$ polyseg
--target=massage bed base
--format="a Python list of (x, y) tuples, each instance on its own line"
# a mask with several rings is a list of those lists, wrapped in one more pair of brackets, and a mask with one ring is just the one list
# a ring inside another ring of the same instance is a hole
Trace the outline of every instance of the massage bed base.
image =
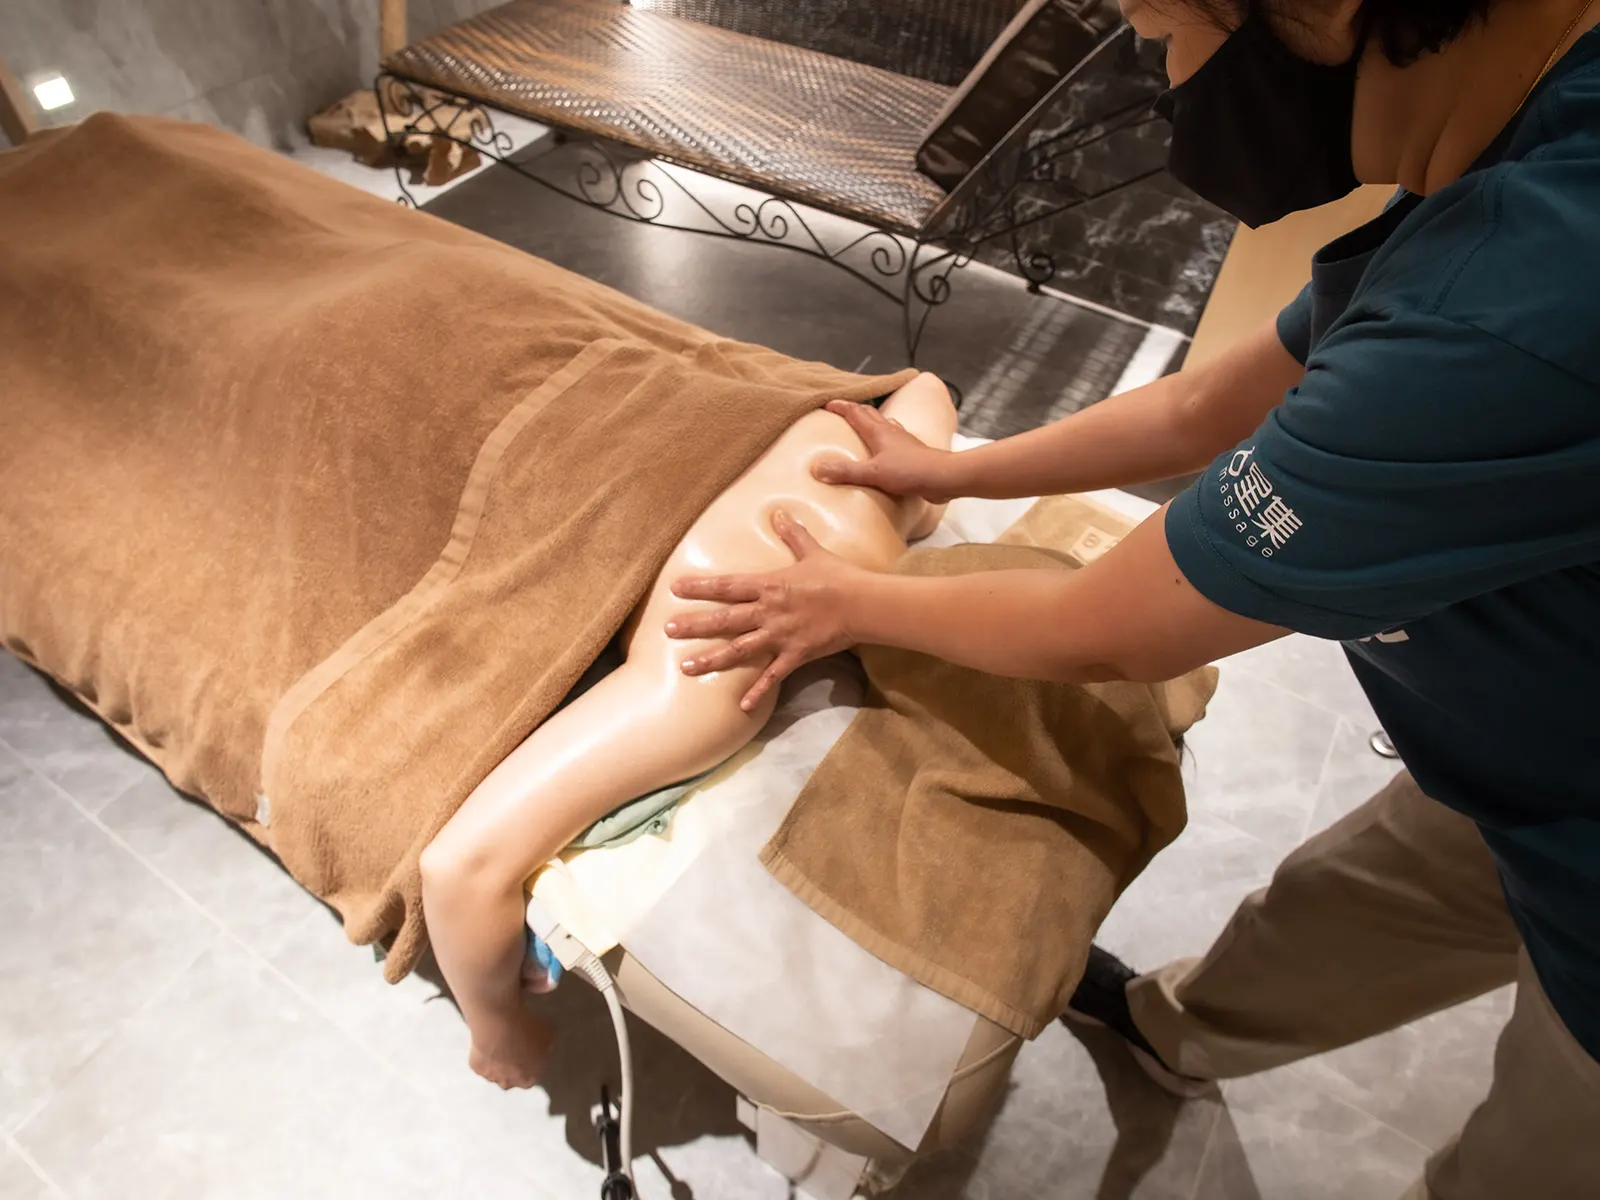
[[(52, 301), (55, 325), (40, 320), (35, 299), (0, 306), (22, 354), (7, 357), (4, 376), (27, 407), (0, 405), (0, 460), (17, 476), (0, 523), (0, 566), (7, 569), (0, 642), (65, 685), (183, 790), (206, 799), (342, 914), (352, 941), (388, 943), (384, 974), (402, 979), (425, 949), (417, 854), (469, 790), (547, 715), (647, 587), (651, 561), (761, 449), (824, 397), (867, 401), (906, 379), (854, 376), (715, 337), (485, 238), (381, 203), (203, 126), (102, 114), (7, 153), (0, 165), (8, 268)], [(750, 1100), (770, 1151), (795, 1130), (838, 1149), (819, 1152), (842, 1188), (849, 1173), (886, 1182), (921, 1152), (967, 1140), (999, 1098), (1018, 1040), (857, 945), (744, 855), (736, 861), (776, 898), (889, 981), (895, 1002), (876, 1015), (838, 972), (812, 973), (810, 998), (813, 1042), (774, 1048), (737, 1019), (721, 1028), (695, 974), (704, 957), (658, 958), (638, 924), (609, 923), (636, 940), (609, 961), (626, 1004)], [(340, 328), (424, 327), (447, 305), (465, 306), (493, 333), (442, 390), (386, 346), (357, 370)], [(940, 1053), (901, 1056), (932, 1073), (897, 1095), (852, 1097), (858, 1083), (902, 1085), (866, 1048), (934, 1027), (909, 1020), (902, 985), (961, 1019), (936, 1028)], [(673, 493), (612, 485), (663, 453), (663, 434), (637, 417), (670, 412), (668, 450), (734, 411), (744, 416)], [(791, 775), (825, 757), (789, 758), (781, 786), (700, 824), (722, 858), (801, 788)], [(583, 606), (521, 584), (542, 579), (546, 536), (589, 550), (609, 531), (613, 554), (576, 556), (561, 577)], [(841, 1059), (859, 1078), (817, 1070), (817, 1042), (835, 1039), (861, 1015), (882, 1017)], [(852, 718), (829, 688), (819, 728), (836, 736)], [(679, 812), (672, 842), (694, 854), (690, 804)], [(84, 178), (116, 166), (118, 206)], [(104, 328), (100, 355), (75, 353), (83, 325)], [(783, 944), (749, 927), (745, 939), (788, 965)], [(697, 899), (683, 874), (667, 880), (671, 897)], [(1022, 515), (1001, 505), (985, 541)], [(959, 541), (957, 501), (936, 532)], [(538, 455), (538, 437), (558, 438), (562, 455)], [(374, 523), (357, 515), (387, 511), (405, 519)], [(391, 464), (428, 463), (427, 479)], [(227, 437), (203, 423), (228, 414)], [(738, 978), (767, 987), (775, 971)]]
[(619, 948), (602, 958), (627, 1009), (692, 1055), (736, 1091), (741, 1122), (756, 1135), (758, 1155), (815, 1200), (848, 1200), (860, 1190), (874, 1192), (892, 1187), (920, 1155), (957, 1145), (986, 1124), (998, 1108), (1022, 1039), (980, 1016), (922, 1146), (906, 1148), (710, 1019), (665, 986), (624, 949)]
[[(771, 1056), (724, 1026), (686, 999), (604, 928), (590, 931), (612, 948), (601, 956), (624, 1007), (704, 1064), (738, 1094), (741, 1122), (755, 1133), (758, 1155), (815, 1200), (848, 1200), (860, 1190), (871, 1194), (892, 1187), (918, 1158), (967, 1143), (987, 1125), (1001, 1103), (1022, 1038), (977, 1014), (958, 1058), (951, 1047), (952, 1069), (931, 1119), (914, 1146), (896, 1139)], [(958, 500), (950, 506), (940, 527), (926, 544), (942, 545), (999, 540), (1035, 503), (1025, 499), (1014, 501)], [(1120, 493), (1101, 492), (1086, 498), (1105, 513), (1105, 528), (1116, 529), (1118, 519), (1130, 526), (1154, 513), (1154, 505)], [(585, 882), (573, 877), (574, 897), (603, 897), (602, 914), (617, 902), (614, 881), (640, 878), (631, 871), (619, 875), (591, 874)], [(569, 911), (561, 906), (562, 892), (549, 894), (563, 920), (583, 916), (581, 902)], [(610, 928), (627, 927), (626, 907), (614, 911)], [(983, 441), (957, 436), (957, 449), (971, 449)], [(592, 851), (603, 862), (629, 849)], [(699, 801), (692, 795), (686, 802), (685, 815)], [(1059, 533), (1063, 545), (1072, 544), (1069, 531)], [(643, 955), (651, 947), (647, 937), (637, 948)], [(642, 1094), (637, 1099), (647, 1106), (657, 1098)], [(699, 840), (691, 834), (684, 840), (691, 847)], [(840, 702), (830, 686), (830, 705)], [(792, 1059), (803, 1072), (807, 1063)], [(730, 795), (722, 803), (740, 803)]]

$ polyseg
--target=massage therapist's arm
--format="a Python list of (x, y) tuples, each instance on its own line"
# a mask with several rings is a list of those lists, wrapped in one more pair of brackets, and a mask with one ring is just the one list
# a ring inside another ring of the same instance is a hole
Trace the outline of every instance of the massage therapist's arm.
[(950, 456), (956, 495), (992, 498), (1012, 498), (1080, 492), (1170, 478), (1202, 469), (1220, 453), (1250, 434), (1303, 376), (1303, 366), (1285, 349), (1272, 323), (1202, 367), (1180, 371), (1100, 402), (1054, 424)]
[[(724, 645), (682, 663), (689, 674), (706, 674), (756, 660), (770, 665), (740, 703), (747, 710), (800, 664), (859, 642), (903, 647), (997, 674), (1060, 681), (1165, 680), (1219, 657), (1274, 639), (1287, 631), (1229, 613), (1198, 594), (1179, 571), (1166, 544), (1163, 510), (1090, 566), (1077, 571), (992, 572), (952, 578), (919, 578), (862, 572), (825, 553), (793, 520), (776, 513), (773, 528), (797, 556), (793, 567), (766, 575), (679, 580), (673, 590), (683, 599), (721, 601), (726, 607), (675, 617), (666, 630), (674, 638), (726, 639)], [(860, 434), (871, 455), (864, 461), (824, 460), (813, 469), (819, 479), (941, 501), (957, 496), (1008, 498), (1115, 487), (1199, 470), (1250, 433), (1304, 373), (1271, 324), (1206, 366), (1162, 378), (1041, 429), (957, 454), (935, 451), (864, 405), (829, 405)]]
[(930, 450), (862, 406), (839, 404), (829, 408), (850, 421), (873, 455), (862, 462), (832, 460), (819, 464), (815, 474), (825, 482), (868, 486), (896, 494), (920, 495), (935, 501), (961, 496), (1001, 499), (1080, 492), (1169, 478), (1199, 470), (1251, 432), (1304, 374), (1301, 364), (1283, 347), (1274, 324), (1269, 324), (1205, 366), (1168, 375), (1044, 427), (956, 454)]
[(1210, 661), (1281, 637), (1289, 631), (1236, 615), (1207, 600), (1184, 578), (1167, 547), (1163, 508), (1092, 565), (1078, 570), (1013, 570), (934, 578), (865, 573), (852, 578), (844, 605), (847, 635), (852, 642), (903, 647), (997, 675), (1065, 682), (1089, 682), (1117, 679), (1152, 682), (1170, 679)]
[(888, 575), (862, 570), (824, 551), (795, 521), (779, 513), (773, 528), (796, 555), (794, 566), (764, 575), (680, 580), (673, 589), (683, 599), (721, 601), (725, 607), (675, 616), (666, 630), (674, 638), (726, 639), (724, 644), (684, 662), (687, 674), (706, 674), (758, 659), (771, 664), (741, 702), (746, 709), (801, 664), (854, 644), (867, 643), (911, 649), (994, 674), (1066, 682), (1118, 679), (1153, 682), (1172, 678), (1209, 661), (1283, 636), (1287, 630), (1229, 613), (1195, 591), (1178, 568), (1165, 540), (1164, 509), (1141, 524), (1108, 553), (1083, 569), (999, 571), (935, 578)]

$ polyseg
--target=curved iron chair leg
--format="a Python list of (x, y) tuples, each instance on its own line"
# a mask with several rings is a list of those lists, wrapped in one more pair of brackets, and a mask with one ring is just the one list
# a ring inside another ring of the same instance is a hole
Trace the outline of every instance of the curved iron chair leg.
[[(932, 311), (950, 299), (952, 273), (970, 263), (973, 250), (944, 248), (920, 236), (906, 250), (908, 238), (876, 227), (845, 240), (824, 241), (798, 205), (777, 196), (737, 201), (728, 212), (720, 211), (693, 189), (681, 174), (652, 159), (613, 154), (607, 143), (558, 133), (557, 143), (577, 149), (580, 157), (567, 184), (544, 176), (511, 156), (511, 138), (494, 127), (490, 110), (469, 99), (431, 87), (425, 88), (386, 71), (378, 73), (373, 88), (391, 150), (399, 203), (418, 208), (400, 149), (404, 139), (414, 133), (442, 138), (477, 151), (535, 183), (585, 205), (637, 223), (750, 242), (802, 253), (838, 267), (902, 308), (902, 336), (908, 365), (915, 366), (922, 337)], [(960, 388), (947, 382), (958, 408), (963, 398)], [(685, 209), (692, 221), (673, 215)]]

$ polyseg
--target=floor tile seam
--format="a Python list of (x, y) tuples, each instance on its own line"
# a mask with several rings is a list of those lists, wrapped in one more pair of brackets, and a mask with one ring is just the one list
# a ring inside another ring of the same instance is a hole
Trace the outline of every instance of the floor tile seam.
[[(1343, 1094), (1333, 1086), (1318, 1082), (1318, 1076), (1306, 1071), (1304, 1077), (1308, 1085), (1353, 1109), (1383, 1127), (1418, 1146), (1431, 1155), (1438, 1147), (1430, 1144), (1421, 1137), (1368, 1109), (1357, 1099)], [(1323, 1069), (1333, 1075), (1343, 1084), (1356, 1091), (1368, 1090), (1333, 1063), (1324, 1061), (1321, 1065)], [(1315, 1057), (1319, 1059), (1328, 1059), (1334, 1051), (1329, 1051)], [(1417, 1023), (1412, 1020), (1395, 1028), (1399, 1029)], [(1460, 1003), (1471, 1004), (1472, 999)], [(1498, 1032), (1493, 1040), (1498, 1041)]]
[[(1368, 1110), (1359, 1103), (1320, 1082), (1315, 1074), (1308, 1069), (1312, 1059), (1324, 1059), (1332, 1051), (1328, 1051), (1286, 1064), (1280, 1069), (1290, 1072), (1299, 1085), (1351, 1111), (1427, 1153), (1431, 1154), (1433, 1149), (1414, 1135), (1396, 1126), (1383, 1117)], [(1334, 1068), (1328, 1067), (1352, 1086), (1357, 1086)]]
[[(123, 785), (96, 810), (92, 810), (82, 800), (75, 796), (43, 769), (35, 759), (19, 747), (0, 736), (0, 748), (10, 753), (33, 774), (38, 776), (71, 800), (80, 811), (88, 815), (107, 809), (136, 785), (144, 781), (142, 777), (135, 777)], [(137, 756), (139, 762), (154, 769), (160, 770), (141, 756)]]
[(63, 1200), (67, 1200), (65, 1192), (22, 1145), (17, 1141), (13, 1134), (0, 1128), (0, 1144), (4, 1145), (33, 1171), (35, 1175), (50, 1191), (52, 1195)]
[[(273, 962), (241, 938), (218, 917), (130, 845), (60, 785), (18, 754), (26, 767), (118, 846), (214, 926), (217, 933), (260, 965), (330, 1027), (336, 1035), (350, 1043), (391, 1078), (427, 1104), (433, 1104), (433, 1097), (386, 1057), (347, 1030), (310, 994)], [(216, 943), (206, 945), (147, 1002), (117, 1025), (69, 1075), (61, 1086), (77, 1075), (130, 1022), (166, 994), (189, 969)], [(541, 1196), (547, 1195), (536, 1178), (512, 1157), (507, 1163), (536, 1186)], [(61, 1090), (60, 1085), (15, 1128), (19, 1131), (48, 1105), (51, 1098)], [(0, 746), (17, 755), (16, 748), (0, 737)]]
[[(229, 932), (219, 919), (130, 846), (79, 799), (25, 756), (5, 738), (0, 737), (0, 747), (17, 757), (28, 772), (64, 801), (103, 835), (203, 917), (212, 925), (211, 936), (139, 1005), (115, 1023), (45, 1096), (19, 1120), (0, 1130), (14, 1136), (19, 1134), (132, 1022), (169, 994), (179, 981), (201, 957), (216, 945), (220, 935), (227, 936)], [(140, 780), (134, 780), (117, 794), (117, 799)]]
[(1214, 1147), (1221, 1132), (1223, 1112), (1227, 1111), (1226, 1102), (1219, 1091), (1211, 1125), (1198, 1161), (1193, 1182), (1188, 1194), (1187, 1200), (1198, 1200), (1200, 1189), (1204, 1179), (1204, 1173)]
[[(1288, 854), (1289, 850), (1278, 851), (1272, 841), (1246, 828), (1234, 820), (1225, 815), (1207, 810), (1203, 810), (1203, 815), (1212, 820), (1218, 821), (1234, 832), (1247, 838), (1265, 848), (1280, 854), (1280, 856)], [(1193, 817), (1194, 811), (1190, 811), (1189, 816)]]
[[(292, 978), (232, 930), (215, 914), (135, 850), (69, 792), (27, 760), (22, 760), (29, 770), (54, 790), (105, 835), (210, 922), (218, 933), (268, 971), (302, 1003), (326, 1023), (334, 1033), (351, 1044), (412, 1095), (431, 1105), (434, 1098), (382, 1054), (347, 1030)], [(18, 1132), (48, 1107), (52, 1099), (95, 1058), (129, 1024), (171, 992), (178, 982), (217, 942), (212, 941), (198, 949), (194, 956), (144, 1003), (118, 1023), (46, 1098), (14, 1127)], [(507, 1164), (532, 1183), (542, 1198), (547, 1195), (536, 1177), (513, 1158), (507, 1158)], [(16, 749), (0, 738), (0, 745), (16, 754)]]
[[(1405, 1131), (1397, 1128), (1389, 1122), (1341, 1096), (1321, 1086), (1305, 1073), (1296, 1071), (1296, 1077), (1301, 1085), (1317, 1093), (1327, 1100), (1344, 1107), (1393, 1134), (1429, 1155), (1433, 1154), (1433, 1149)], [(1199, 1200), (1206, 1169), (1223, 1131), (1222, 1115), (1231, 1112), (1224, 1094), (1205, 1147), (1202, 1152), (1193, 1187), (1187, 1200)]]
[(193, 955), (189, 957), (137, 1007), (115, 1022), (113, 1026), (100, 1037), (78, 1063), (69, 1070), (29, 1112), (13, 1125), (10, 1131), (13, 1137), (20, 1138), (29, 1126), (54, 1100), (63, 1091), (126, 1029), (168, 996), (188, 972), (218, 941), (214, 930), (212, 938), (196, 949)]
[(1368, 1119), (1375, 1124), (1399, 1137), (1430, 1156), (1434, 1148), (1427, 1145), (1415, 1136), (1396, 1126), (1384, 1118), (1367, 1110), (1357, 1103), (1307, 1078), (1307, 1085), (1322, 1095)]
[(1338, 742), (1339, 727), (1336, 726), (1329, 742), (1312, 794), (1312, 802), (1305, 815), (1296, 844), (1303, 844), (1310, 835), (1312, 823), (1316, 816), (1324, 786), (1328, 780)]
[(159, 868), (146, 856), (137, 851), (119, 834), (79, 799), (25, 756), (3, 737), (0, 737), (0, 747), (16, 755), (29, 771), (114, 844), (142, 866), (161, 883), (223, 933), (237, 940), (220, 919)]
[(1349, 723), (1354, 726), (1357, 722), (1345, 712), (1297, 691), (1274, 678), (1270, 674), (1244, 663), (1232, 663), (1224, 662), (1218, 665), (1225, 671), (1238, 671), (1281, 692), (1315, 708), (1325, 714), (1333, 716)]
[[(379, 1054), (351, 1035), (303, 989), (264, 955), (242, 939), (220, 918), (107, 825), (76, 798), (32, 764), (24, 760), (29, 770), (52, 789), (104, 835), (213, 926), (214, 931), (267, 970), (341, 1035), (360, 1047), (366, 1055), (398, 1075), (397, 1071)], [(15, 748), (0, 737), (0, 746), (15, 752)], [(197, 959), (216, 943), (211, 943), (199, 952)]]
[[(96, 816), (108, 810), (135, 788), (148, 780), (148, 776), (139, 776), (130, 780), (112, 796), (96, 809), (92, 810)], [(147, 762), (146, 765), (160, 774), (159, 768)], [(162, 778), (165, 783), (164, 774)]]

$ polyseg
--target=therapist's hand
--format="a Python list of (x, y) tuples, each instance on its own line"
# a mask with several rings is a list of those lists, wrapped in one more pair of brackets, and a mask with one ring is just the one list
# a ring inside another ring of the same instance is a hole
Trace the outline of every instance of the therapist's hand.
[(954, 495), (952, 479), (954, 454), (932, 448), (870, 405), (836, 401), (829, 403), (826, 410), (845, 419), (867, 447), (869, 458), (858, 461), (839, 456), (822, 459), (813, 466), (813, 476), (823, 483), (869, 487), (897, 496), (917, 496), (933, 503), (946, 503)]
[(683, 661), (684, 674), (703, 675), (770, 658), (770, 664), (742, 698), (740, 708), (749, 712), (790, 673), (807, 662), (847, 648), (852, 642), (846, 617), (853, 582), (869, 573), (824, 550), (798, 522), (781, 511), (774, 514), (773, 529), (795, 555), (795, 565), (767, 574), (678, 579), (673, 585), (673, 593), (682, 599), (721, 602), (722, 608), (676, 616), (665, 625), (667, 636), (677, 639), (725, 639), (725, 644)]

